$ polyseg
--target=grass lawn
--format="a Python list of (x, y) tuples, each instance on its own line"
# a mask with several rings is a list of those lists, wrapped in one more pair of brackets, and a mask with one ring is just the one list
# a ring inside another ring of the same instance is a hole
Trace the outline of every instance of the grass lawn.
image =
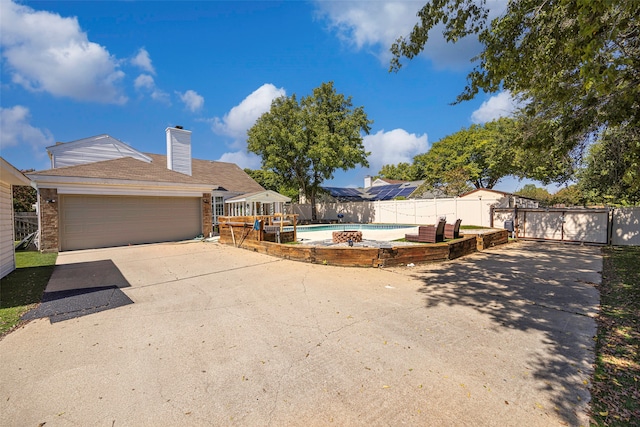
[(21, 251), (16, 253), (16, 269), (0, 281), (0, 337), (12, 330), (20, 321), (20, 316), (40, 302), (43, 292), (54, 269), (57, 253), (41, 253), (34, 251)]
[(601, 298), (601, 309), (598, 319), (598, 333), (596, 339), (596, 362), (591, 393), (593, 398), (591, 404), (592, 426), (619, 426), (640, 425), (640, 247), (608, 247), (603, 249), (604, 260), (602, 283), (599, 287)]

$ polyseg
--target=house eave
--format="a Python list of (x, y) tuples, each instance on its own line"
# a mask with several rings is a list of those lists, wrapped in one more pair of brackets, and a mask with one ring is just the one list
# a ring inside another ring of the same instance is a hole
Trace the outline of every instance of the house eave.
[(211, 185), (195, 183), (191, 184), (167, 182), (125, 180), (96, 178), (65, 177), (57, 176), (36, 175), (28, 177), (34, 181), (34, 187), (38, 189), (51, 188), (56, 188), (59, 194), (134, 195), (182, 196), (189, 197), (200, 196), (204, 193), (210, 193), (212, 190)]

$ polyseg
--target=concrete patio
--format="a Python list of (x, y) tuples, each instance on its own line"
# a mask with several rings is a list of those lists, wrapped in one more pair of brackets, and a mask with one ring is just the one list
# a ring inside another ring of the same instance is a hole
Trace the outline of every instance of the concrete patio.
[[(515, 426), (588, 425), (586, 414), (599, 295), (593, 285), (599, 281), (602, 262), (599, 248), (538, 243), (513, 243), (446, 263), (378, 269), (343, 268), (287, 261), (215, 243), (185, 242), (61, 253), (48, 292), (77, 288), (115, 286), (134, 303), (53, 323), (46, 318), (34, 320), (0, 340), (0, 426), (45, 425), (148, 426), (201, 425), (451, 425)], [(91, 266), (107, 269), (105, 274), (92, 274)]]

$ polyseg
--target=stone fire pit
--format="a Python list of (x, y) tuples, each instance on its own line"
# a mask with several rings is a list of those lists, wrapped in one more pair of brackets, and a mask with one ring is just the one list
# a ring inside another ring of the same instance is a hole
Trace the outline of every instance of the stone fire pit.
[(333, 243), (345, 243), (350, 240), (354, 242), (362, 242), (362, 231), (333, 231), (332, 236)]

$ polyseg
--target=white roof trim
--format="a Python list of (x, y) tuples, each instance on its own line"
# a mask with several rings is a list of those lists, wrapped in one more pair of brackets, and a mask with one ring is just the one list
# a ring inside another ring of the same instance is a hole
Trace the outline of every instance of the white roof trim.
[(160, 187), (171, 188), (198, 189), (198, 191), (211, 192), (212, 189), (210, 184), (193, 183), (193, 184), (156, 181), (141, 181), (116, 179), (98, 178), (76, 177), (38, 175), (33, 178), (36, 184), (36, 188), (60, 188), (66, 185), (76, 185), (97, 186), (104, 185), (127, 186), (132, 186), (150, 188), (156, 188)]
[(250, 202), (272, 203), (275, 202), (290, 202), (291, 198), (271, 190), (267, 190), (259, 192), (253, 193), (249, 193), (238, 196), (225, 200), (225, 203)]

